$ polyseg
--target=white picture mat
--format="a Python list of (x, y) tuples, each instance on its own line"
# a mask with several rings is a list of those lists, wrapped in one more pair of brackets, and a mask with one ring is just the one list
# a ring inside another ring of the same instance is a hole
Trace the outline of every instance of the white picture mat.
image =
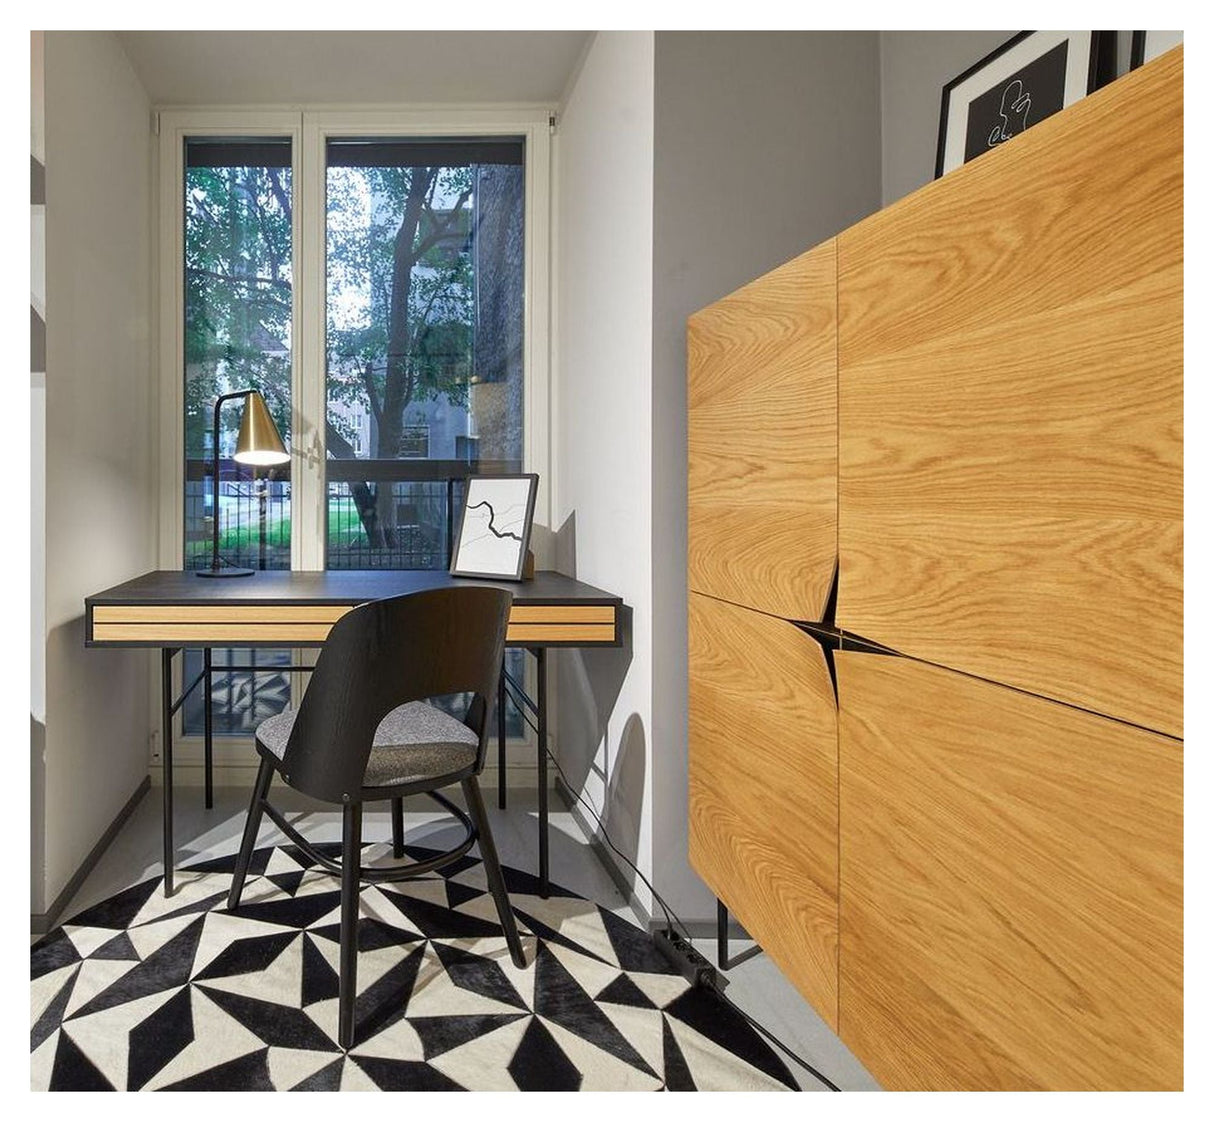
[(1156, 31), (1146, 30), (1144, 34), (1144, 49), (1143, 62), (1150, 61), (1169, 50), (1183, 43), (1183, 31)]
[[(469, 479), (464, 515), (456, 551), (455, 571), (513, 576), (518, 570), (523, 546), (524, 531), (532, 482), (530, 478), (508, 479)], [(489, 512), (482, 503), (488, 503), (493, 509), (491, 530)], [(499, 537), (500, 534), (512, 534), (518, 537)]]
[(1067, 56), (1063, 103), (1066, 107), (1086, 95), (1090, 65), (1091, 31), (1039, 31), (1027, 37), (971, 76), (953, 87), (949, 93), (949, 105), (942, 173), (959, 166), (964, 162), (966, 130), (970, 102), (1005, 77), (1009, 76), (1067, 39), (1073, 41)]

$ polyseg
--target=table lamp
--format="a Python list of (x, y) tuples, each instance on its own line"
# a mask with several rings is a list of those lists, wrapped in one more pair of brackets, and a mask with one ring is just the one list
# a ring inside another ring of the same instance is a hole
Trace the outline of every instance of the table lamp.
[(235, 461), (258, 466), (268, 466), (287, 463), (289, 456), (263, 398), (257, 390), (245, 389), (220, 395), (216, 400), (214, 408), (212, 482), (213, 507), (212, 511), (213, 533), (212, 563), (210, 568), (196, 571), (199, 577), (231, 577), (252, 575), (255, 570), (231, 566), (221, 567), (219, 552), (219, 458), (220, 409), (225, 401), (237, 398), (247, 398), (245, 405), (234, 455)]

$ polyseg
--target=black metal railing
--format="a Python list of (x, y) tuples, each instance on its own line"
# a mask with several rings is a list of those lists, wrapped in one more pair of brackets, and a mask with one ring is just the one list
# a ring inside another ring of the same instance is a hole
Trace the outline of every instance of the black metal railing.
[[(326, 566), (331, 569), (441, 569), (449, 567), (465, 478), (471, 474), (506, 474), (521, 470), (518, 461), (402, 460), (329, 460), (326, 464)], [(291, 483), (286, 469), (268, 469), (256, 473), (229, 460), (221, 460), (219, 486), (220, 554), (231, 565), (259, 569), (290, 569)], [(188, 460), (185, 493), (185, 567), (206, 568), (210, 563), (213, 498), (206, 461)]]
[[(326, 567), (330, 569), (445, 569), (449, 566), (466, 477), (472, 474), (510, 474), (522, 470), (518, 461), (404, 460), (330, 460), (326, 462), (327, 521), (326, 532)], [(221, 558), (232, 565), (255, 569), (289, 569), (291, 565), (291, 485), (288, 468), (251, 469), (229, 459), (220, 461), (219, 504)], [(291, 663), (290, 650), (216, 649), (212, 712), (216, 736), (248, 736), (263, 718), (281, 710), (290, 700), (290, 682), (288, 673), (220, 672), (222, 664), (277, 666)], [(213, 503), (209, 459), (186, 461), (185, 508), (185, 568), (205, 568), (211, 565)], [(183, 708), (183, 730), (188, 736), (201, 734), (203, 726), (202, 690), (194, 692)], [(202, 667), (202, 651), (186, 650), (183, 674), (195, 675)], [(522, 735), (521, 719), (512, 707), (508, 709), (508, 734)], [(521, 673), (523, 652), (511, 650), (506, 657), (514, 672)]]

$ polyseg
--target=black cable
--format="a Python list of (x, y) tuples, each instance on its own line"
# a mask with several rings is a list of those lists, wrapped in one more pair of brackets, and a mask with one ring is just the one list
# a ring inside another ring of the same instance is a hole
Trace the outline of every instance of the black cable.
[[(647, 887), (661, 908), (666, 920), (668, 929), (673, 930), (676, 920), (688, 941), (692, 941), (691, 933), (681, 919), (673, 915), (668, 906), (649, 880), (624, 852), (617, 847), (606, 830), (600, 817), (591, 804), (584, 799), (579, 791), (575, 791), (553, 753), (545, 747), (545, 753), (556, 769), (567, 789), (587, 809), (598, 828), (600, 834), (613, 851), (621, 857)], [(842, 1090), (815, 1067), (799, 1055), (739, 1006), (718, 986), (712, 986), (712, 991), (751, 1026), (774, 1044), (790, 1058), (831, 1091)], [(516, 702), (517, 707), (526, 721), (526, 716)]]
[[(566, 789), (586, 808), (594, 820), (605, 842), (635, 873), (648, 889), (661, 908), (669, 929), (674, 930), (676, 920), (684, 935), (690, 943), (692, 937), (690, 932), (682, 921), (673, 915), (663, 899), (649, 880), (624, 852), (618, 848), (607, 832), (595, 808), (583, 798), (580, 792), (575, 791), (559, 762), (549, 749), (545, 745), (545, 754), (556, 768), (565, 784)], [(538, 735), (538, 729), (514, 695), (511, 687), (517, 690), (517, 685), (507, 675), (507, 692), (523, 720)]]
[(769, 1039), (774, 1044), (799, 1065), (825, 1086), (828, 1090), (838, 1092), (842, 1089), (834, 1083), (811, 1064), (793, 1051), (770, 1031), (742, 1009), (723, 992), (717, 988), (715, 991), (720, 999), (724, 1001), (753, 1028)]
[(600, 817), (591, 804), (573, 787), (554, 755), (545, 746), (545, 753), (556, 768), (566, 788), (586, 809), (594, 820), (602, 837), (607, 844), (635, 873), (648, 889), (662, 910), (668, 928), (673, 931), (676, 921), (687, 939), (691, 941), (691, 934), (681, 920), (674, 916), (663, 899), (649, 880), (626, 854), (616, 845), (607, 832)]

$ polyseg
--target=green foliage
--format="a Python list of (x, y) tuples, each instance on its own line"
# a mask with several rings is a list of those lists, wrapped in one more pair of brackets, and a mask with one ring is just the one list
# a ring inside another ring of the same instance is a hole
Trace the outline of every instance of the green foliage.
[[(397, 428), (409, 403), (444, 396), (456, 406), (467, 405), (473, 351), (474, 291), (470, 246), (474, 168), (336, 167), (328, 172), (328, 391), (330, 400), (360, 406), (379, 419), (387, 399), (401, 402)], [(214, 399), (223, 391), (250, 386), (261, 390), (284, 437), (290, 432), (291, 238), (290, 169), (269, 167), (196, 167), (186, 172), (185, 273), (186, 452), (192, 459), (205, 455)], [(355, 435), (345, 414), (330, 412), (329, 419), (347, 440)], [(238, 425), (239, 409), (231, 409), (220, 418), (225, 433)], [(392, 354), (392, 336), (406, 345)]]
[[(204, 167), (187, 169), (185, 209), (185, 364), (186, 456), (203, 457), (213, 421), (212, 406), (217, 395), (232, 389), (251, 387), (260, 389), (285, 440), (290, 435), (291, 243), (290, 169), (271, 167)], [(239, 422), (240, 410), (232, 407), (220, 417), (224, 432), (231, 432)]]
[[(466, 405), (472, 358), (474, 293), (470, 248), (473, 169), (465, 167), (333, 167), (328, 171), (328, 400), (362, 408), (385, 423), (382, 411), (389, 400), (401, 403), (394, 425), (398, 430), (408, 404), (444, 395), (456, 406)], [(328, 420), (349, 440), (354, 435), (342, 412), (330, 411)]]

